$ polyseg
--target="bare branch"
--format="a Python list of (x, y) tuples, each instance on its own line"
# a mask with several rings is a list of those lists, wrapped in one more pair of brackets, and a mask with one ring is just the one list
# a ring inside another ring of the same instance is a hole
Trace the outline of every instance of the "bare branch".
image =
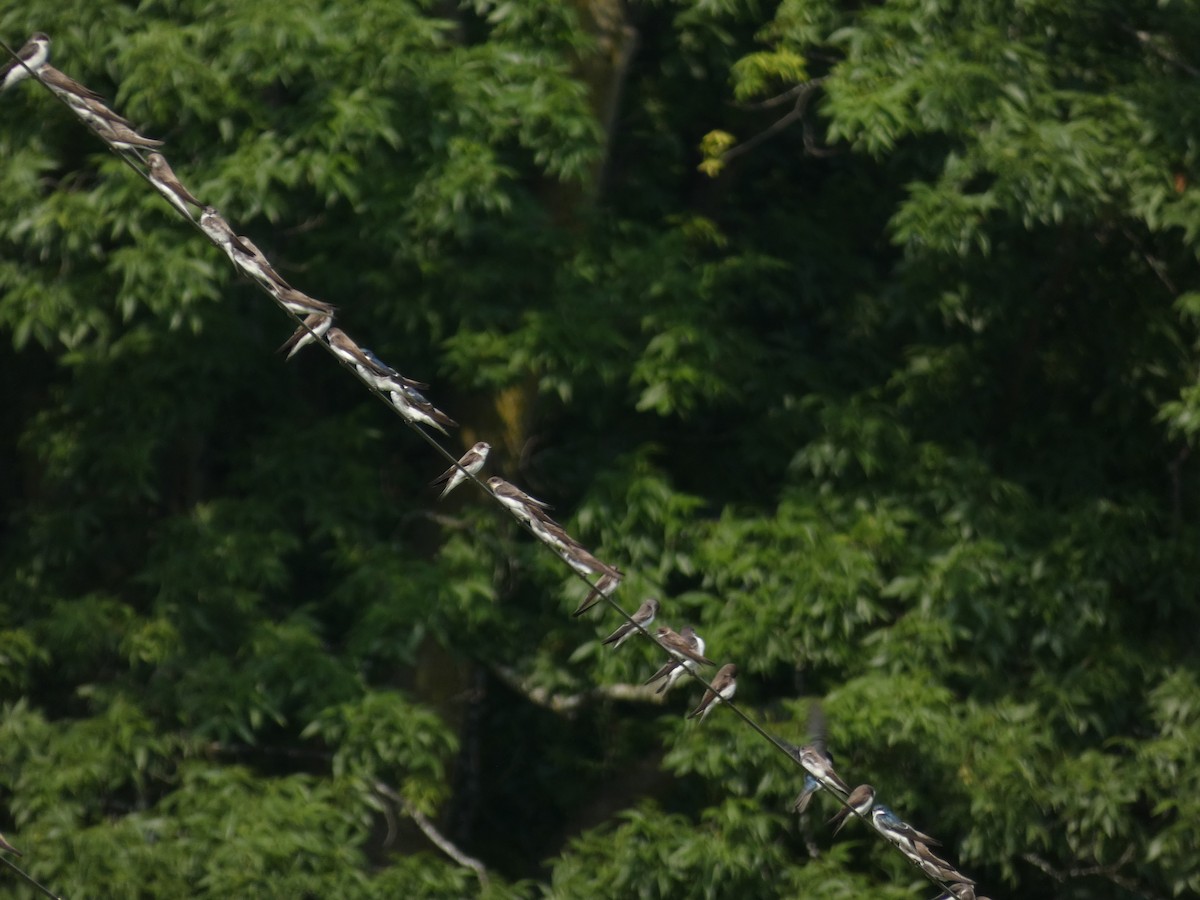
[(427, 838), (448, 856), (461, 866), (472, 869), (478, 878), (482, 887), (486, 889), (489, 882), (487, 870), (482, 862), (466, 854), (437, 830), (433, 822), (397, 791), (385, 783), (377, 780), (372, 784), (376, 793), (398, 805), (406, 816), (410, 817)]
[(617, 700), (661, 704), (666, 695), (657, 694), (654, 686), (626, 684), (601, 684), (575, 694), (555, 694), (546, 688), (532, 685), (512, 668), (504, 666), (492, 667), (493, 673), (508, 686), (524, 696), (534, 704), (558, 713), (570, 715), (585, 706), (598, 700)]
[[(727, 162), (754, 149), (804, 117), (811, 99), (826, 80), (825, 76), (798, 85), (782, 97), (795, 96), (795, 101), (792, 109), (761, 132), (724, 152), (721, 156), (722, 162)], [(828, 148), (818, 147), (812, 137), (810, 127), (806, 123), (805, 130), (805, 150), (815, 156), (829, 155)], [(768, 103), (772, 103), (779, 98), (772, 98)]]
[(754, 102), (746, 102), (734, 103), (738, 108), (757, 111), (775, 108), (785, 104), (804, 90), (809, 82), (797, 84), (780, 94), (762, 101)]
[(1121, 26), (1123, 30), (1133, 35), (1144, 47), (1164, 61), (1177, 67), (1193, 77), (1200, 78), (1200, 70), (1185, 60), (1179, 52), (1170, 42), (1170, 38), (1159, 35), (1155, 35), (1143, 30), (1137, 30), (1127, 26)]
[(1120, 874), (1119, 870), (1132, 860), (1134, 849), (1131, 843), (1118, 861), (1111, 864), (1063, 869), (1056, 868), (1048, 861), (1032, 853), (1023, 854), (1021, 858), (1030, 863), (1059, 883), (1064, 883), (1068, 880), (1092, 876), (1102, 877), (1132, 894), (1145, 900), (1166, 900), (1166, 898), (1153, 893), (1133, 879)]

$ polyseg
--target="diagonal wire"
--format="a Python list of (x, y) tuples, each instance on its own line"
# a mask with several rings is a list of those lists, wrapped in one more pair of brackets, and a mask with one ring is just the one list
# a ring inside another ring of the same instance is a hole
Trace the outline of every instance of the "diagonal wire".
[(0, 853), (0, 862), (7, 866), (14, 871), (23, 879), (38, 891), (52, 900), (62, 900), (62, 898), (55, 894), (10, 860), (4, 855)]
[[(331, 346), (317, 335), (302, 317), (290, 310), (260, 282), (235, 267), (248, 280), (257, 286), (314, 339), (313, 343), (320, 346), (344, 368), (348, 370), (395, 415), (448, 462), (473, 482), (483, 493), (499, 503), (499, 499), (482, 479), (462, 466), (454, 455), (443, 447), (440, 442), (415, 422), (407, 419), (376, 385), (360, 377), (353, 365), (336, 354)], [(766, 730), (751, 716), (732, 701), (718, 698), (714, 701), (726, 706), (753, 730), (770, 743), (792, 762), (809, 774), (816, 775), (802, 762), (789, 744)], [(640, 633), (673, 658), (672, 653), (657, 637), (637, 621), (605, 590), (578, 571), (568, 564), (572, 574), (594, 591)], [(103, 138), (85, 119), (75, 117), (107, 145), (111, 151), (139, 176), (158, 191), (146, 173), (129, 158), (131, 154), (145, 166), (145, 160), (139, 150), (120, 151)], [(37, 72), (29, 67), (6, 42), (0, 39), (0, 47), (30, 73), (33, 78), (74, 114), (72, 106), (40, 78)], [(540, 539), (529, 523), (518, 518), (517, 523), (566, 563), (566, 558), (554, 547)], [(167, 203), (214, 246), (220, 246), (201, 229), (196, 219)], [(859, 815), (841, 793), (822, 783), (825, 790), (853, 814)], [(684, 671), (708, 690), (712, 690), (712, 684), (695, 669), (684, 665)], [(917, 869), (942, 890), (949, 891), (949, 882), (935, 877), (914, 863)], [(54, 896), (29, 879), (34, 884), (50, 896)], [(17, 871), (21, 870), (4, 860)]]

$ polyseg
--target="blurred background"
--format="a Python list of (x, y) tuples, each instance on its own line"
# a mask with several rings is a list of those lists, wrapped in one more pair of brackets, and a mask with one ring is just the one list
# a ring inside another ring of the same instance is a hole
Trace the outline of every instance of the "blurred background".
[[(15, 49), (36, 29), (53, 38), (52, 61), (156, 138), (184, 184), (258, 244), (297, 288), (339, 306), (338, 325), (411, 378), (464, 427), (444, 444), (456, 456), (478, 439), (495, 446), (488, 470), (551, 502), (569, 532), (628, 575), (617, 597), (627, 609), (659, 596), (664, 624), (696, 626), (714, 660), (739, 664), (739, 701), (775, 734), (802, 744), (812, 702), (822, 701), (838, 770), (851, 785), (866, 782), (996, 898), (1160, 898), (1200, 892), (1200, 496), (1192, 452), (1200, 433), (1200, 191), (1193, 185), (1200, 125), (1200, 17), (1184, 2), (717, 0), (357, 0), (35, 0), (0, 11), (0, 36)], [(0, 94), (0, 826), (33, 874), (66, 897), (432, 897), (911, 898), (935, 891), (900, 855), (856, 821), (833, 839), (823, 821), (838, 808), (819, 794), (804, 817), (788, 812), (803, 773), (727, 711), (684, 724), (701, 692), (685, 682), (661, 699), (630, 691), (658, 668), (661, 654), (640, 638), (614, 652), (598, 642), (619, 623), (611, 610), (570, 619), (586, 588), (470, 484), (440, 503), (428, 483), (446, 464), (319, 349), (275, 355), (294, 324), (36, 83)], [(418, 818), (486, 869), (486, 882), (431, 843)], [(5, 896), (33, 896), (10, 871), (0, 870)]]

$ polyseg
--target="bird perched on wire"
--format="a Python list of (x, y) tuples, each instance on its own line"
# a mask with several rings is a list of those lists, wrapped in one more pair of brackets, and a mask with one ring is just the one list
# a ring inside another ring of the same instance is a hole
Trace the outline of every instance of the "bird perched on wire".
[(50, 39), (45, 33), (35, 32), (17, 52), (17, 58), (9, 60), (0, 70), (0, 91), (6, 91), (21, 81), (30, 78), (32, 73), (36, 73), (48, 62), (50, 53)]
[(828, 824), (835, 825), (834, 834), (841, 830), (852, 814), (865, 819), (869, 815), (875, 799), (875, 790), (871, 785), (863, 784), (856, 787), (847, 798), (847, 806), (843, 807), (830, 819)]
[(660, 605), (658, 599), (648, 597), (631, 617), (631, 621), (624, 622), (610, 635), (601, 642), (605, 645), (612, 644), (615, 650), (637, 631), (639, 626), (643, 629), (647, 629), (659, 612)]
[(730, 663), (722, 666), (707, 689), (700, 703), (686, 718), (694, 718), (699, 716), (702, 722), (716, 705), (722, 702), (731, 700), (735, 694), (737, 685), (736, 680), (738, 670), (735, 664)]
[[(827, 721), (821, 703), (814, 700), (809, 707), (807, 727), (809, 742), (806, 746), (825, 761), (831, 772), (833, 768), (833, 756), (828, 752)], [(822, 788), (822, 782), (811, 773), (806, 771), (804, 783), (801, 790), (793, 802), (792, 811), (803, 815), (815, 793)], [(793, 755), (798, 755), (800, 748), (794, 748)]]
[(446, 484), (438, 499), (442, 499), (470, 476), (476, 475), (482, 470), (492, 446), (485, 441), (479, 441), (459, 459), (457, 464), (450, 467), (431, 483), (435, 485)]
[[(665, 679), (656, 692), (660, 694), (669, 690), (688, 672), (697, 672), (699, 664), (690, 658), (684, 657), (668, 649), (672, 658), (643, 683), (648, 685), (660, 679)], [(702, 658), (707, 648), (704, 639), (698, 635), (693, 627), (689, 625), (678, 630), (677, 637), (688, 646), (688, 648)]]

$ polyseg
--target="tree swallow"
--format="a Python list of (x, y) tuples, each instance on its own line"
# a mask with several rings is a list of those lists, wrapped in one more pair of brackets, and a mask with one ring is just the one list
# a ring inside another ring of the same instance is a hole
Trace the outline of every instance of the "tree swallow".
[(238, 262), (235, 252), (244, 254), (248, 256), (252, 255), (236, 236), (227, 222), (213, 206), (205, 206), (199, 221), (202, 230), (237, 266)]
[(205, 205), (197, 200), (180, 181), (163, 155), (157, 152), (150, 152), (147, 157), (149, 172), (149, 179), (154, 187), (176, 208), (187, 218), (193, 218), (187, 204), (200, 208)]
[(0, 849), (10, 852), (21, 858), (23, 854), (7, 841), (1, 833), (0, 835)]
[[(670, 690), (687, 671), (698, 672), (698, 664), (690, 659), (680, 659), (672, 652), (672, 658), (644, 683), (648, 685), (659, 679), (665, 679), (656, 692), (660, 694)], [(706, 649), (705, 642), (695, 631), (691, 625), (682, 628), (677, 635), (696, 653), (703, 656)]]
[(856, 814), (861, 818), (866, 818), (874, 805), (875, 791), (871, 785), (863, 784), (856, 787), (847, 798), (848, 806), (840, 808), (834, 816), (830, 819), (828, 824), (835, 825), (833, 834), (837, 834), (848, 820), (852, 813)]
[(50, 38), (44, 33), (36, 31), (17, 52), (17, 59), (10, 59), (0, 70), (0, 91), (5, 91), (21, 81), (30, 77), (31, 71), (35, 73), (48, 62), (50, 50)]
[(638, 631), (637, 625), (646, 630), (654, 620), (660, 609), (659, 601), (654, 598), (647, 598), (631, 617), (632, 621), (627, 621), (622, 624), (608, 637), (601, 642), (605, 645), (612, 644), (615, 650), (631, 636)]
[(718, 671), (700, 703), (686, 718), (694, 718), (699, 716), (702, 721), (716, 704), (732, 699), (736, 691), (736, 678), (738, 670), (735, 664), (729, 663), (721, 667)]
[(916, 854), (916, 844), (940, 846), (940, 842), (933, 838), (920, 832), (901, 820), (885, 805), (875, 805), (871, 812), (871, 822), (878, 831), (902, 849), (907, 849)]
[(482, 470), (492, 446), (486, 442), (479, 441), (461, 457), (456, 465), (450, 467), (430, 484), (435, 485), (446, 484), (438, 499), (443, 498), (460, 484), (467, 480), (468, 475), (476, 475)]
[(284, 344), (279, 347), (277, 352), (288, 351), (285, 359), (289, 359), (306, 346), (318, 339), (323, 338), (331, 327), (333, 320), (332, 316), (326, 313), (310, 313), (304, 320), (304, 324), (298, 327)]

